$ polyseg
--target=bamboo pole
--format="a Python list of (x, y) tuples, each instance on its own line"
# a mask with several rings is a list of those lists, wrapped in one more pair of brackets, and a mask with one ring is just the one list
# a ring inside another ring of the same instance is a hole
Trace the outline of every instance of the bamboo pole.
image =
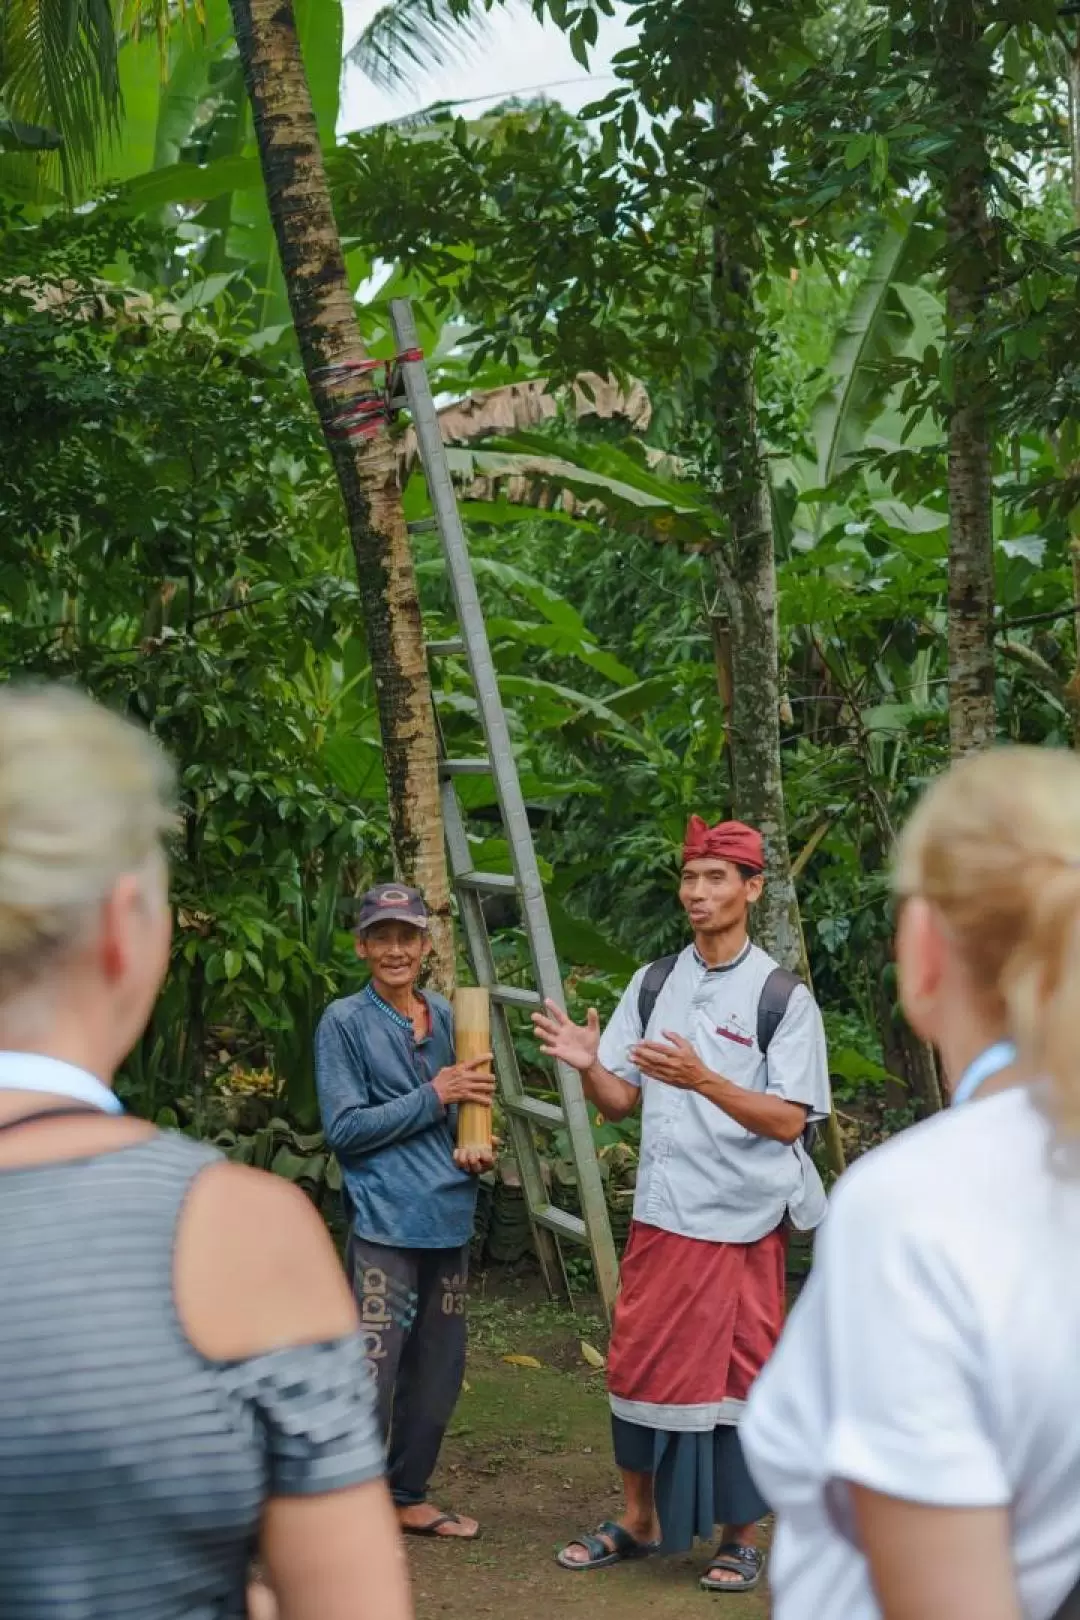
[[(454, 994), (455, 1036), (456, 1055), (458, 1063), (465, 1063), (491, 1052), (489, 991), (485, 988), (465, 987), (458, 986)], [(473, 1103), (462, 1103), (458, 1105), (457, 1124), (457, 1147), (462, 1148), (477, 1148), (490, 1150), (492, 1145), (492, 1110), (490, 1106)]]

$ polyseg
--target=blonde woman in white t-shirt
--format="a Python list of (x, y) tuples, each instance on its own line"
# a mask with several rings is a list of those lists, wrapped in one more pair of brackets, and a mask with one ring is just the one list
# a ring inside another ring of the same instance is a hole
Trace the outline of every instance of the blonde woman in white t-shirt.
[(982, 754), (955, 767), (926, 794), (901, 841), (897, 872), (900, 912), (897, 953), (903, 1007), (915, 1031), (938, 1048), (953, 1092), (953, 1108), (865, 1157), (840, 1183), (822, 1233), (814, 1271), (773, 1359), (752, 1393), (742, 1437), (749, 1466), (779, 1520), (770, 1571), (778, 1620), (1051, 1620), (1080, 1576), (1080, 761), (1064, 752), (1011, 749)]

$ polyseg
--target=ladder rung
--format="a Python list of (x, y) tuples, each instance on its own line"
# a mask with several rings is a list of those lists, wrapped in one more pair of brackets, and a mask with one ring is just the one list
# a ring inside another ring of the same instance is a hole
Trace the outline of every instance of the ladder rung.
[(516, 878), (512, 875), (472, 871), (455, 876), (454, 882), (457, 886), (470, 890), (481, 890), (493, 892), (517, 892), (518, 887)]
[(429, 656), (450, 656), (464, 653), (466, 649), (464, 641), (459, 637), (438, 641), (431, 641), (426, 643), (426, 650)]
[(506, 1111), (519, 1117), (532, 1120), (547, 1127), (562, 1126), (565, 1122), (563, 1111), (558, 1105), (527, 1096), (518, 1098), (506, 1099), (502, 1105)]
[(538, 1007), (543, 1005), (543, 998), (538, 992), (523, 988), (495, 984), (488, 987), (491, 1000), (500, 1004), (513, 1007)]
[(490, 760), (486, 758), (450, 758), (440, 761), (439, 768), (440, 774), (446, 777), (453, 777), (465, 775), (483, 775), (492, 773), (492, 766)]
[(540, 1207), (533, 1211), (533, 1218), (536, 1223), (552, 1231), (559, 1236), (566, 1237), (579, 1242), (586, 1242), (588, 1237), (584, 1222), (578, 1217), (561, 1210), (553, 1205), (549, 1204)]

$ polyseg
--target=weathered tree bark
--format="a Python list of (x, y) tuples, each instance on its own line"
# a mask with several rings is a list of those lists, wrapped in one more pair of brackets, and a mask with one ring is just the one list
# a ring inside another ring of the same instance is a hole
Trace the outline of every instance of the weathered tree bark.
[(954, 757), (991, 746), (996, 734), (993, 627), (994, 591), (990, 423), (986, 401), (985, 367), (977, 349), (979, 316), (993, 272), (992, 235), (986, 204), (989, 162), (980, 120), (987, 106), (990, 66), (973, 0), (944, 0), (937, 44), (942, 101), (956, 111), (957, 146), (944, 198), (947, 243), (946, 308), (952, 396), (948, 424), (949, 571), (948, 586), (948, 637), (950, 745)]
[(884, 982), (889, 953), (884, 949), (871, 970), (875, 980), (874, 1001), (886, 1069), (900, 1080), (886, 1082), (885, 1097), (887, 1107), (901, 1109), (913, 1104), (917, 1118), (926, 1118), (944, 1107), (937, 1066), (933, 1050), (916, 1036), (895, 1004)]
[(731, 636), (730, 625), (726, 614), (711, 612), (709, 618), (718, 696), (726, 717), (730, 713), (733, 687), (731, 665)]
[(724, 716), (725, 736), (725, 756), (729, 789), (734, 792), (731, 737), (732, 673), (731, 660), (731, 637), (730, 626), (726, 612), (720, 613), (715, 609), (709, 613), (709, 623), (717, 687), (717, 693)]
[[(767, 853), (767, 881), (754, 920), (755, 936), (772, 957), (810, 983), (810, 972), (790, 860), (780, 752), (780, 698), (775, 555), (769, 487), (757, 426), (754, 366), (752, 287), (748, 273), (733, 260), (719, 225), (713, 235), (713, 301), (718, 333), (717, 355), (712, 378), (712, 423), (721, 507), (729, 530), (725, 547), (713, 553), (716, 581), (727, 608), (730, 667), (729, 749), (733, 782), (734, 814), (762, 832)], [(825, 1129), (825, 1151), (830, 1168), (840, 1174), (846, 1163), (835, 1111)]]
[[(1066, 689), (1072, 724), (1072, 747), (1080, 750), (1080, 509), (1073, 509), (1069, 520), (1074, 599), (1074, 619), (1077, 651), (1075, 668)], [(1076, 223), (1080, 228), (1080, 21), (1069, 52), (1067, 73), (1069, 97), (1071, 192)], [(1073, 476), (1080, 476), (1080, 465), (1070, 468)]]
[(454, 957), (448, 881), (439, 800), (437, 748), (416, 578), (402, 508), (396, 458), (385, 422), (369, 437), (343, 432), (342, 416), (360, 400), (376, 400), (371, 374), (355, 370), (367, 357), (358, 332), (338, 231), (332, 209), (291, 0), (230, 0), (239, 52), (251, 105), (269, 206), (305, 372), (341, 490), (356, 563), (366, 634), (376, 689), (389, 801), (392, 839), (401, 877), (421, 888), (433, 915), (434, 983), (442, 990), (453, 986)]
[(778, 961), (794, 970), (802, 964), (798, 907), (791, 875), (780, 754), (780, 708), (775, 561), (769, 490), (757, 429), (752, 347), (751, 290), (748, 274), (731, 261), (720, 229), (714, 233), (714, 288), (717, 320), (722, 329), (712, 387), (713, 433), (720, 484), (719, 498), (729, 534), (725, 546), (713, 554), (716, 579), (727, 610), (730, 668), (730, 733), (735, 815), (758, 828), (766, 841), (769, 881), (756, 915), (756, 931), (763, 945)]

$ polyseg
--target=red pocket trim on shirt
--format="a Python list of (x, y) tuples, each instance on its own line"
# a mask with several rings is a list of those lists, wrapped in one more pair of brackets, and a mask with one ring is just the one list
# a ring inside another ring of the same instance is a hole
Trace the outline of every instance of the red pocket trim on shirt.
[(742, 1034), (730, 1029), (718, 1025), (716, 1028), (716, 1033), (730, 1040), (735, 1043), (745, 1047), (752, 1047), (754, 1043), (752, 1037)]

